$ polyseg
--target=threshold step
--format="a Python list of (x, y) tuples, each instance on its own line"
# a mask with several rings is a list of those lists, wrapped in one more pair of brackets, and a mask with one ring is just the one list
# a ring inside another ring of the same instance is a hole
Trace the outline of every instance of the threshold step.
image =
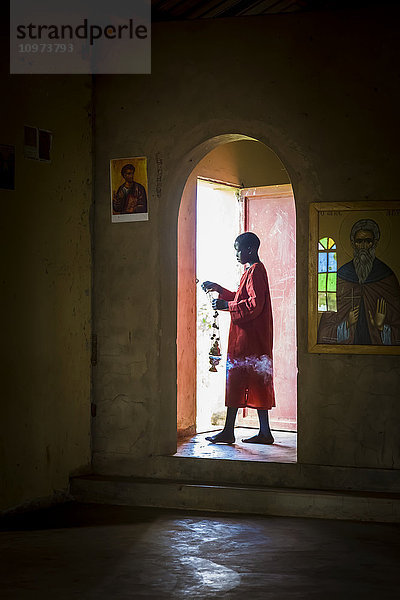
[(70, 492), (74, 499), (79, 502), (123, 505), (143, 507), (154, 507), (265, 515), (368, 521), (400, 523), (400, 494), (392, 494), (339, 491), (330, 491), (233, 485), (222, 485), (153, 479), (140, 479), (125, 477), (112, 477), (91, 475), (71, 478)]

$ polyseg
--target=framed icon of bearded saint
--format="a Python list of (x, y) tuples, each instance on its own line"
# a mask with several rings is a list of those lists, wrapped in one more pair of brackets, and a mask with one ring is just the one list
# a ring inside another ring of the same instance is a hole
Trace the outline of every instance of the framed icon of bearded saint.
[(309, 352), (322, 353), (387, 354), (400, 354), (400, 201), (385, 202), (343, 203), (314, 203), (310, 205), (309, 289), (308, 304), (309, 316), (308, 339)]

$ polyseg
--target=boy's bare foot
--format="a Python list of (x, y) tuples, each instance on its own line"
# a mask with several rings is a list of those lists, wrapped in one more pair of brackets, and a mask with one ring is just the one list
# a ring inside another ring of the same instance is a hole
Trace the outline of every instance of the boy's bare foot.
[(258, 444), (271, 445), (274, 443), (274, 439), (272, 435), (270, 436), (266, 436), (262, 434), (258, 434), (250, 438), (244, 439), (242, 439), (242, 442), (249, 443)]
[(217, 434), (213, 436), (207, 436), (205, 439), (210, 442), (216, 444), (218, 443), (233, 444), (235, 443), (235, 437), (226, 433), (226, 432), (222, 431)]

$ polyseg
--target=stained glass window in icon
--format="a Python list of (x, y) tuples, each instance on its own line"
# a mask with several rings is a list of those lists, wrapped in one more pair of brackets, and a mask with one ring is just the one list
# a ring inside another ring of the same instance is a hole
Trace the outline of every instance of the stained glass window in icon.
[(336, 293), (337, 287), (337, 262), (336, 243), (331, 237), (324, 237), (319, 240), (318, 245), (318, 312), (332, 311), (336, 313), (337, 309)]

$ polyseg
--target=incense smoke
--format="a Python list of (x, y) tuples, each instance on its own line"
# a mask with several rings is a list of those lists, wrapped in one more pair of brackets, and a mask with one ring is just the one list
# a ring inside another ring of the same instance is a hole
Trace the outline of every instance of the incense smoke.
[(272, 359), (266, 355), (262, 355), (261, 357), (256, 357), (252, 356), (239, 359), (235, 359), (227, 358), (226, 366), (227, 372), (234, 368), (245, 368), (254, 371), (263, 376), (265, 382), (272, 377), (273, 370)]

